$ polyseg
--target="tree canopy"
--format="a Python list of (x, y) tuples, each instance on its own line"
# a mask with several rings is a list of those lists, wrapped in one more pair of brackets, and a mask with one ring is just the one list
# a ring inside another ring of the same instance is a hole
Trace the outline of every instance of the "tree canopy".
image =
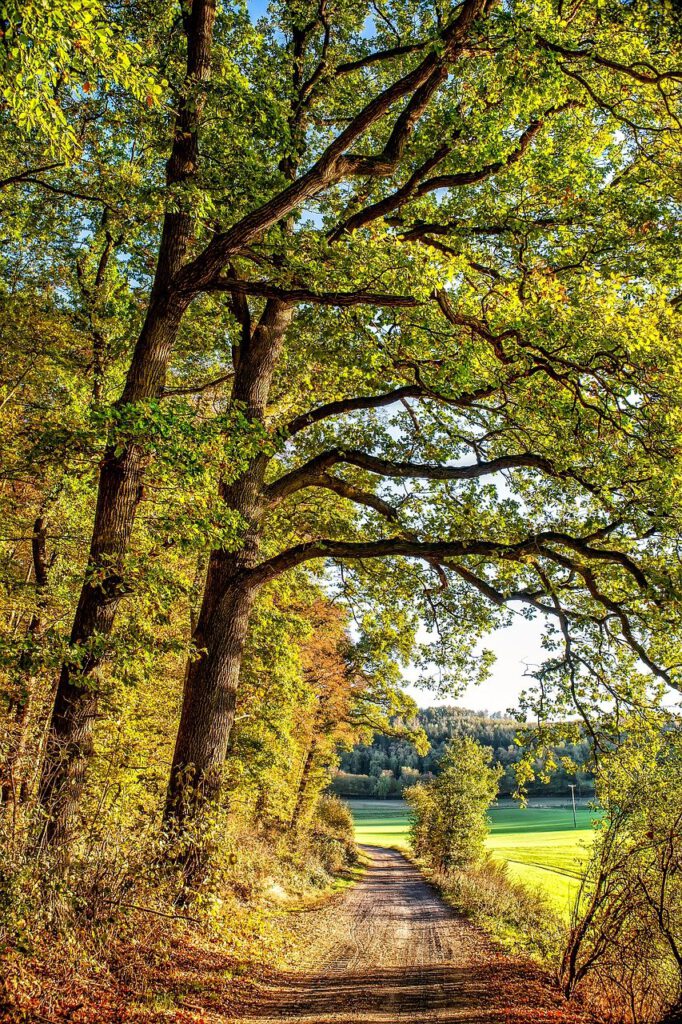
[[(33, 99), (16, 71), (3, 114), (6, 138), (21, 137), (0, 196), (3, 231), (3, 513), (7, 575), (5, 666), (21, 708), (38, 675), (58, 675), (40, 787), (45, 843), (65, 843), (82, 798), (102, 696), (186, 661), (184, 697), (166, 805), (169, 828), (217, 794), (246, 677), (243, 654), (273, 639), (254, 625), (272, 600), (293, 606), (295, 590), (314, 587), (349, 609), (358, 670), (394, 691), (401, 663), (414, 660), (442, 693), (487, 672), (479, 638), (520, 613), (548, 621), (548, 657), (532, 707), (589, 714), (605, 702), (650, 700), (652, 680), (679, 687), (679, 575), (680, 265), (679, 253), (680, 57), (674, 20), (664, 7), (608, 3), (492, 2), (276, 3), (253, 22), (244, 7), (197, 0), (176, 12), (156, 4), (97, 9), (81, 31), (79, 16), (32, 46), (10, 11), (6, 33), (20, 33), (7, 59), (40, 63)], [(60, 111), (75, 139), (70, 157), (57, 163), (43, 105), (66, 63), (78, 78)], [(289, 721), (286, 686), (273, 710)], [(127, 42), (106, 59), (119, 24)]]

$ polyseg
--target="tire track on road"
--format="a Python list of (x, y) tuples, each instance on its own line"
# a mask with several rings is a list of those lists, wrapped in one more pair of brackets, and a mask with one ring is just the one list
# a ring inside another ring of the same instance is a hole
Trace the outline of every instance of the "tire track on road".
[(280, 973), (261, 990), (237, 1020), (246, 1024), (463, 1024), (534, 1024), (545, 1019), (566, 1024), (584, 1024), (584, 1016), (567, 1006), (556, 989), (534, 964), (502, 954), (479, 930), (451, 910), (417, 870), (399, 852), (366, 847), (372, 861), (363, 879), (341, 900), (316, 913), (301, 915), (300, 940), (306, 947), (298, 968)]

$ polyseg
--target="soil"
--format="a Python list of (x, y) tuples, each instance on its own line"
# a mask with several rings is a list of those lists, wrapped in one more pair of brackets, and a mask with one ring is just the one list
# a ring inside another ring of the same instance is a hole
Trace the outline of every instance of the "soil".
[(461, 1024), (527, 1024), (552, 1021), (564, 1024), (584, 1024), (586, 1018), (567, 1004), (549, 978), (531, 962), (502, 953), (477, 927), (453, 912), (413, 866), (401, 854), (390, 850), (366, 848), (372, 860), (363, 880), (338, 901), (320, 911), (300, 915), (295, 925), (302, 949), (292, 969), (272, 975), (255, 990), (234, 1021), (251, 1024), (308, 1022), (312, 1024), (372, 1024), (454, 1022)]

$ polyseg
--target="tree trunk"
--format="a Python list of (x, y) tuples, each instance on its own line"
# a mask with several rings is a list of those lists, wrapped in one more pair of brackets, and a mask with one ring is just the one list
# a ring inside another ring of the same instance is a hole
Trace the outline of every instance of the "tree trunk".
[[(97, 714), (99, 689), (94, 673), (103, 660), (102, 640), (111, 633), (119, 603), (125, 592), (124, 565), (137, 510), (142, 494), (142, 479), (147, 459), (140, 445), (128, 444), (118, 455), (113, 445), (106, 452), (101, 466), (95, 518), (87, 568), (70, 636), (71, 649), (76, 653), (76, 659), (63, 662), (57, 686), (39, 792), (44, 818), (39, 845), (65, 844), (67, 840), (82, 791), (87, 764), (91, 756), (93, 724)], [(180, 319), (177, 309), (162, 319), (155, 304), (150, 307), (147, 326), (138, 343), (121, 404), (146, 398), (158, 390), (167, 359)], [(147, 372), (141, 373), (141, 363)]]
[[(103, 659), (103, 639), (110, 635), (118, 606), (126, 590), (124, 565), (138, 506), (143, 494), (142, 481), (148, 458), (139, 444), (128, 442), (121, 448), (113, 438), (101, 464), (96, 510), (87, 569), (71, 632), (71, 643), (78, 657), (63, 664), (58, 682), (40, 786), (40, 797), (44, 818), (40, 843), (66, 846), (79, 801), (92, 748), (92, 731), (98, 705), (98, 685), (93, 673)], [(158, 395), (163, 384), (182, 317), (192, 298), (188, 293), (180, 295), (174, 287), (174, 278), (183, 265), (192, 233), (193, 221), (190, 213), (181, 211), (165, 214), (156, 271), (145, 322), (137, 342), (122, 394), (116, 407), (122, 414), (128, 406)], [(196, 0), (190, 5), (183, 5), (183, 18), (187, 41), (187, 98), (180, 101), (171, 153), (165, 173), (168, 185), (188, 179), (197, 172), (198, 128), (204, 105), (203, 91), (196, 91), (196, 84), (209, 79), (213, 30), (216, 10), (215, 0)]]
[[(247, 524), (240, 549), (233, 553), (217, 549), (211, 553), (194, 642), (196, 649), (205, 652), (186, 668), (181, 717), (168, 787), (164, 818), (167, 826), (186, 828), (203, 808), (218, 797), (223, 764), (234, 719), (240, 670), (250, 617), (257, 589), (249, 580), (249, 573), (258, 560), (263, 516), (266, 508), (264, 479), (268, 463), (267, 456), (257, 456), (246, 471), (231, 484), (221, 483), (220, 494), (227, 506), (237, 511)], [(267, 303), (255, 331), (246, 330), (243, 344), (237, 355), (232, 400), (243, 405), (249, 421), (263, 423), (274, 370), (286, 330), (292, 319), (292, 307), (278, 300)]]
[(239, 675), (255, 592), (247, 585), (238, 584), (229, 590), (214, 610), (205, 633), (200, 625), (195, 638), (197, 645), (206, 647), (206, 653), (198, 659), (188, 663), (185, 679), (182, 710), (173, 758), (164, 819), (181, 825), (194, 817), (198, 808), (215, 800), (219, 794), (222, 771), (235, 714)]
[(181, 714), (169, 779), (164, 816), (164, 823), (182, 831), (209, 804), (219, 797), (222, 771), (235, 714), (240, 670), (256, 589), (249, 581), (249, 569), (257, 558), (260, 537), (259, 524), (262, 513), (262, 484), (266, 461), (259, 458), (234, 485), (220, 487), (224, 500), (250, 523), (238, 552), (213, 551), (210, 556), (203, 596), (193, 643), (200, 656), (186, 665)]
[(291, 820), (291, 824), (294, 829), (297, 828), (300, 822), (307, 793), (307, 789), (314, 761), (317, 745), (313, 738), (308, 750), (299, 784), (296, 801)]
[[(19, 661), (19, 689), (13, 709), (14, 720), (6, 764), (2, 767), (2, 780), (0, 790), (0, 805), (12, 806), (16, 826), (16, 811), (19, 804), (24, 803), (28, 795), (27, 764), (27, 750), (29, 746), (31, 729), (35, 719), (38, 681), (33, 653), (29, 650), (24, 652)], [(36, 596), (35, 609), (30, 619), (27, 632), (30, 638), (34, 638), (42, 627), (48, 579), (48, 562), (46, 548), (46, 530), (43, 516), (39, 515), (34, 522), (32, 538), (32, 563), (35, 580)]]

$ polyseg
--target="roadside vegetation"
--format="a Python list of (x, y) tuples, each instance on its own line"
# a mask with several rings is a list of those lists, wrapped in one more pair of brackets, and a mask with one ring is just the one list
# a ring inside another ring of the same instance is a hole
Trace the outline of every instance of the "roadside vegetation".
[[(319, 903), (352, 878), (359, 864), (350, 812), (336, 797), (323, 795), (338, 740), (359, 736), (353, 715), (374, 715), (374, 726), (381, 727), (381, 701), (374, 703), (367, 678), (362, 681), (353, 673), (350, 642), (337, 612), (320, 602), (305, 611), (317, 625), (314, 641), (302, 627), (267, 662), (265, 649), (260, 650), (256, 675), (250, 673), (251, 652), (246, 657), (243, 697), (225, 788), (226, 799), (191, 836), (191, 856), (200, 855), (204, 866), (200, 883), (189, 889), (185, 879), (189, 839), (161, 829), (164, 772), (172, 751), (172, 690), (160, 692), (157, 679), (134, 689), (134, 702), (113, 736), (97, 732), (101, 759), (91, 780), (82, 820), (82, 839), (65, 865), (50, 856), (37, 857), (27, 845), (31, 800), (17, 801), (2, 820), (0, 879), (0, 1014), (3, 1020), (116, 1021), (171, 1019), (187, 996), (181, 980), (163, 996), (173, 961), (184, 962), (190, 973), (212, 985), (210, 958), (218, 954), (226, 981), (221, 1000), (230, 1007), (230, 980), (257, 974), (264, 964), (278, 963), (286, 954), (289, 941), (285, 911)], [(265, 712), (269, 701), (281, 702), (278, 730), (242, 711), (257, 700)], [(148, 736), (154, 736), (153, 757), (149, 757)]]
[[(212, 853), (212, 871), (192, 900), (178, 904), (178, 879), (151, 860), (149, 838), (100, 840), (85, 864), (76, 863), (68, 876), (40, 873), (5, 857), (0, 872), (3, 900), (0, 909), (0, 1020), (20, 1024), (45, 1020), (81, 1024), (141, 1024), (200, 1021), (204, 1019), (202, 1005), (219, 1004), (228, 1016), (238, 1011), (241, 993), (266, 970), (286, 962), (292, 940), (288, 920), (292, 911), (322, 904), (361, 875), (353, 838), (339, 809), (323, 801), (306, 829), (293, 834), (257, 825), (237, 814), (215, 820), (221, 836)], [(145, 840), (144, 857), (138, 844)]]
[[(595, 834), (594, 823), (598, 813), (587, 806), (577, 806), (576, 813), (578, 828), (574, 827), (570, 800), (547, 800), (530, 800), (526, 807), (500, 801), (488, 810), (489, 830), (485, 843), (486, 850), (497, 863), (506, 866), (508, 876), (524, 883), (530, 890), (542, 891), (559, 915), (568, 920)], [(356, 835), (358, 843), (409, 850), (410, 817), (408, 805), (403, 801), (352, 800), (348, 801), (352, 809)]]
[(678, 723), (661, 719), (662, 731), (642, 730), (639, 720), (624, 722), (621, 742), (602, 754), (596, 776), (601, 812), (595, 817), (593, 841), (568, 861), (563, 850), (546, 855), (542, 846), (536, 847), (537, 865), (551, 873), (572, 874), (572, 891), (562, 914), (558, 913), (551, 886), (519, 881), (485, 844), (500, 771), (490, 768), (492, 754), (469, 739), (452, 741), (435, 780), (419, 783), (406, 792), (410, 809), (410, 848), (454, 908), (470, 917), (509, 949), (526, 951), (552, 968), (567, 998), (579, 998), (599, 1021), (638, 1024), (679, 1020), (682, 1006), (682, 791), (679, 783), (682, 752)]
[(560, 977), (565, 993), (585, 992), (606, 1018), (622, 1007), (622, 1018), (638, 1022), (679, 1020), (682, 1016), (682, 741), (679, 727), (657, 734), (635, 728), (621, 746), (606, 756), (600, 773), (599, 793), (604, 812), (572, 917), (570, 931), (560, 966)]
[[(289, 942), (277, 907), (318, 900), (343, 882), (356, 857), (347, 811), (325, 793), (341, 752), (383, 735), (427, 758), (429, 742), (402, 681), (415, 678), (441, 700), (486, 677), (492, 662), (484, 638), (523, 614), (542, 623), (545, 654), (518, 712), (538, 727), (513, 766), (521, 790), (554, 772), (599, 771), (599, 756), (619, 745), (629, 715), (658, 735), (664, 700), (681, 682), (682, 268), (679, 222), (682, 130), (679, 18), (672, 6), (652, 0), (274, 0), (266, 6), (241, 0), (7, 0), (0, 21), (0, 945), (3, 1012), (11, 1021), (200, 1021), (191, 993), (203, 960), (219, 957), (225, 1008), (236, 979)], [(436, 824), (438, 870), (460, 873), (483, 846), (482, 810), (498, 772), (466, 737), (452, 734), (471, 778), (460, 778), (457, 757), (417, 801)], [(571, 763), (587, 740), (594, 764)]]
[(529, 952), (550, 963), (562, 943), (564, 929), (561, 919), (541, 890), (532, 891), (521, 883), (512, 879), (505, 865), (493, 859), (485, 848), (490, 826), (488, 812), (497, 795), (501, 769), (491, 767), (492, 752), (469, 738), (453, 740), (447, 748), (437, 778), (417, 784), (406, 792), (406, 799), (411, 810), (409, 835), (411, 850), (453, 907), (486, 929), (509, 948)]

